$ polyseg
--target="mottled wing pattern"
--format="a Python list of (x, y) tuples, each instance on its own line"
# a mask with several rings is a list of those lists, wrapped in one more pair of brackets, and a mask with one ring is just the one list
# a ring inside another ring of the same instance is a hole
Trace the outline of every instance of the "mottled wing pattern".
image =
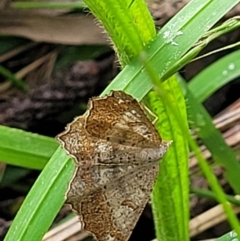
[(143, 166), (135, 169), (127, 175), (113, 181), (106, 186), (96, 189), (95, 191), (83, 196), (81, 199), (76, 199), (71, 202), (72, 207), (79, 216), (82, 227), (93, 234), (98, 241), (127, 241), (135, 225), (147, 202), (158, 172), (158, 163), (155, 163), (149, 166)]
[(74, 120), (74, 122), (67, 126), (65, 131), (57, 136), (57, 138), (60, 142), (62, 146), (67, 152), (68, 154), (72, 156), (78, 168), (70, 185), (67, 197), (70, 204), (72, 199), (79, 198), (95, 189), (108, 184), (114, 179), (125, 175), (136, 166), (136, 163), (141, 163), (137, 157), (139, 150), (137, 147), (130, 147), (108, 142), (108, 141), (93, 137), (85, 130), (85, 116), (80, 116)]
[(91, 99), (89, 103), (89, 110), (86, 119), (86, 128), (89, 134), (96, 137), (121, 144), (132, 146), (145, 147), (156, 147), (161, 143), (161, 139), (158, 133), (153, 125), (146, 115), (138, 102), (130, 96), (121, 91), (114, 91), (109, 95), (105, 97), (101, 98), (97, 97)]
[[(68, 193), (68, 202), (70, 203), (72, 198), (73, 200), (76, 196), (79, 199), (81, 196), (99, 187), (100, 186), (110, 182), (114, 178), (118, 177), (122, 171), (124, 173), (130, 167), (126, 166), (119, 167), (119, 157), (114, 154), (113, 146), (108, 143), (107, 141), (96, 138), (89, 135), (85, 128), (85, 116), (81, 116), (76, 119), (72, 123), (68, 125), (65, 131), (57, 136), (57, 138), (60, 142), (62, 146), (67, 152), (74, 160), (78, 168), (70, 185)], [(104, 163), (104, 160), (111, 165), (101, 165), (98, 163)], [(122, 151), (123, 155), (125, 153)]]
[(145, 114), (139, 103), (130, 96), (121, 91), (114, 91), (110, 95), (103, 98), (94, 98), (89, 101), (89, 109), (84, 115), (77, 118), (67, 126), (66, 130), (57, 137), (64, 149), (74, 158), (76, 165), (76, 172), (70, 184), (67, 194), (67, 201), (78, 214), (81, 223), (81, 227), (95, 235), (96, 240), (101, 241), (126, 241), (130, 235), (141, 213), (147, 202), (158, 171), (158, 159), (162, 157), (170, 145), (170, 142), (162, 142), (157, 131)]
[(75, 161), (77, 165), (82, 161), (83, 161), (82, 165), (84, 165), (87, 158), (91, 163), (92, 157), (93, 154), (94, 156), (95, 146), (95, 145), (92, 140), (87, 136), (89, 136), (85, 129), (85, 117), (84, 115), (75, 119), (72, 123), (68, 124), (65, 131), (57, 136), (57, 140), (59, 140), (62, 146), (70, 156), (72, 156)]

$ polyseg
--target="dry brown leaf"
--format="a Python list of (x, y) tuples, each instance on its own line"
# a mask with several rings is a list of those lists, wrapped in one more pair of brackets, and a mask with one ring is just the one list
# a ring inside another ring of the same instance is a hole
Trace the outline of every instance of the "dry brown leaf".
[(106, 34), (104, 34), (102, 29), (97, 25), (92, 15), (78, 15), (76, 16), (72, 15), (56, 16), (52, 16), (40, 14), (35, 11), (25, 10), (17, 10), (9, 9), (0, 13), (0, 35), (10, 35), (19, 36), (31, 39), (35, 41), (42, 42), (79, 45), (80, 44), (100, 44), (98, 45), (108, 44), (107, 38)]

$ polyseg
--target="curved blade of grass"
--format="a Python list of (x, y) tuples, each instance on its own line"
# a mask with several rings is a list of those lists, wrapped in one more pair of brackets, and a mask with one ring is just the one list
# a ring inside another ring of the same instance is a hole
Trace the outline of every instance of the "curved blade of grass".
[(57, 141), (52, 138), (47, 137), (36, 134), (34, 134), (17, 129), (6, 127), (0, 125), (0, 156), (1, 160), (9, 164), (28, 168), (41, 170), (46, 164), (49, 159), (54, 153), (59, 145), (58, 145)]
[(63, 204), (64, 202), (64, 196), (68, 186), (69, 181), (73, 175), (74, 168), (74, 164), (70, 158), (67, 155), (61, 148), (58, 148), (38, 178), (25, 200), (11, 226), (11, 227), (4, 240), (17, 240), (26, 241), (30, 240), (34, 241), (41, 240), (43, 236), (46, 232), (53, 221), (57, 213)]
[(159, 86), (160, 90), (164, 91), (169, 96), (164, 95), (159, 97), (155, 92), (150, 92), (147, 98), (149, 104), (154, 112), (159, 118), (156, 126), (163, 140), (174, 140), (168, 152), (160, 164), (160, 172), (153, 190), (152, 197), (152, 208), (154, 216), (155, 227), (158, 240), (188, 240), (189, 234), (188, 230), (189, 210), (189, 204), (188, 199), (189, 195), (188, 164), (188, 153), (187, 140), (182, 132), (181, 126), (179, 126), (179, 121), (172, 112), (172, 108), (169, 108), (169, 100), (175, 111), (178, 111), (183, 120), (182, 124), (185, 125), (185, 129), (188, 129), (187, 124), (187, 116), (186, 112), (185, 101), (179, 85), (176, 78), (172, 77)]
[(201, 102), (205, 100), (213, 93), (232, 80), (240, 76), (240, 50), (239, 50), (227, 55), (210, 65), (194, 77), (188, 84), (190, 90), (194, 95), (197, 100)]

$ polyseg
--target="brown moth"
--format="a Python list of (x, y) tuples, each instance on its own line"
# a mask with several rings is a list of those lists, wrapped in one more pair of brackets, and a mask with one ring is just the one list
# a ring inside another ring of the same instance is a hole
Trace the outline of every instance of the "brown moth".
[(67, 194), (67, 201), (78, 215), (82, 229), (90, 232), (97, 241), (127, 241), (140, 215), (149, 199), (150, 194), (159, 170), (159, 161), (166, 152), (172, 141), (162, 141), (156, 129), (144, 112), (140, 104), (129, 95), (121, 91), (113, 91), (108, 96), (91, 98), (88, 104), (88, 109), (85, 114), (76, 118), (72, 123), (68, 124), (65, 131), (57, 136), (62, 146), (70, 156), (74, 159), (76, 166), (76, 172), (70, 184)]

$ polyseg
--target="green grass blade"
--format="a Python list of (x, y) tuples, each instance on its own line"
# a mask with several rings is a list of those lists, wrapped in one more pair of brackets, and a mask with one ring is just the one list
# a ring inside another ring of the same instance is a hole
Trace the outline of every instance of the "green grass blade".
[(33, 9), (37, 8), (54, 9), (82, 9), (86, 8), (86, 6), (83, 2), (79, 1), (74, 3), (75, 2), (52, 2), (42, 1), (36, 2), (26, 1), (22, 1), (20, 2), (12, 2), (10, 5), (11, 8), (22, 9)]
[(189, 105), (189, 115), (191, 120), (193, 121), (194, 125), (197, 129), (197, 134), (204, 143), (211, 153), (214, 160), (224, 168), (225, 172), (225, 176), (228, 181), (236, 193), (240, 193), (239, 178), (240, 169), (240, 165), (238, 162), (234, 152), (231, 149), (225, 142), (221, 134), (215, 127), (210, 116), (201, 104), (197, 100), (191, 92), (187, 88), (184, 83), (186, 90), (186, 97), (188, 101)]
[[(217, 197), (216, 197), (215, 193), (214, 193), (211, 191), (204, 189), (195, 188), (191, 188), (191, 190), (190, 190), (192, 194), (195, 194), (199, 196), (200, 197), (204, 197), (209, 199), (213, 199), (217, 201)], [(240, 206), (240, 200), (230, 195), (224, 195), (226, 196), (226, 200), (231, 203), (236, 205)]]
[(179, 111), (179, 114), (182, 118), (182, 124), (188, 130), (185, 102), (184, 98), (176, 78), (173, 77), (160, 85), (161, 90), (168, 94), (166, 99), (166, 95), (161, 96), (161, 98), (153, 92), (150, 93), (147, 98), (150, 107), (159, 118), (156, 126), (163, 140), (173, 140), (172, 145), (164, 158), (160, 164), (160, 172), (152, 193), (152, 205), (156, 232), (158, 240), (188, 240), (189, 235), (188, 231), (189, 209), (188, 196), (189, 198), (188, 161), (188, 154), (187, 141), (178, 120), (173, 112), (171, 107), (169, 107), (169, 102), (173, 106), (175, 111)]
[[(189, 109), (190, 115), (195, 125), (194, 126), (198, 128), (197, 131), (198, 136), (202, 139), (204, 143), (211, 152), (213, 156), (213, 159), (217, 161), (220, 165), (224, 167), (226, 171), (225, 176), (228, 181), (237, 194), (239, 190), (238, 179), (240, 165), (239, 165), (234, 154), (231, 150), (229, 146), (225, 143), (219, 132), (211, 122), (211, 118), (202, 105), (198, 103), (190, 91), (189, 91), (185, 82), (181, 81), (182, 85), (185, 89), (186, 93), (186, 97), (189, 102)], [(235, 229), (240, 238), (240, 229), (238, 220), (230, 206), (221, 187), (218, 183), (216, 178), (199, 151), (193, 141), (189, 143), (199, 161), (199, 165), (207, 179), (211, 188), (215, 192), (217, 200), (223, 205), (223, 208), (233, 229)]]
[(190, 91), (195, 94), (194, 95), (197, 100), (201, 102), (205, 100), (212, 94), (223, 86), (236, 78), (240, 76), (240, 50), (238, 50), (226, 56), (225, 56), (212, 64), (206, 68), (193, 78), (188, 84)]
[(145, 1), (141, 0), (120, 0), (122, 1), (108, 0), (103, 1), (101, 0), (84, 0), (84, 1), (91, 11), (104, 26), (108, 33), (115, 46), (121, 65), (123, 66), (129, 63), (133, 56), (137, 56), (142, 50), (145, 44), (149, 42), (156, 34), (155, 29), (154, 23), (148, 10)]
[(223, 236), (216, 239), (214, 240), (217, 241), (238, 241), (240, 240), (237, 236), (237, 234), (233, 231), (230, 232), (224, 235)]
[[(223, 191), (221, 187), (218, 183), (217, 179), (204, 158), (199, 148), (196, 143), (193, 139), (188, 137), (189, 146), (190, 146), (198, 160), (198, 163), (202, 171), (206, 177), (211, 188), (214, 192), (219, 203), (221, 203), (228, 219), (228, 220), (232, 227), (237, 232), (240, 238), (240, 229), (239, 222), (227, 200)], [(228, 154), (233, 154), (222, 138), (220, 134), (215, 128), (211, 121), (211, 119), (204, 108), (197, 102), (190, 91), (189, 91), (185, 82), (181, 80), (182, 87), (183, 87), (187, 97), (190, 104), (189, 111), (191, 116), (195, 115), (193, 119), (195, 123), (198, 122), (198, 124), (195, 124), (200, 130), (197, 129), (198, 134), (202, 129), (201, 129), (205, 124), (203, 125), (203, 120), (210, 124), (210, 128), (204, 128), (205, 134), (205, 136), (201, 136), (201, 140), (202, 138), (208, 148), (207, 144), (209, 144), (211, 152), (211, 141), (210, 141), (213, 137), (218, 138), (218, 149), (222, 148), (224, 147)], [(198, 127), (199, 121), (198, 117), (201, 117), (200, 120), (201, 125)], [(216, 158), (214, 155), (213, 157), (215, 160)], [(216, 155), (220, 155), (217, 152)], [(234, 179), (230, 181), (235, 181)], [(201, 116), (199, 116), (200, 114), (201, 112)]]
[[(154, 40), (146, 47), (146, 51), (149, 65), (153, 66), (155, 72), (159, 74), (159, 79), (167, 75), (172, 66), (180, 58), (189, 50), (191, 46), (195, 44), (206, 32), (213, 25), (232, 7), (240, 1), (233, 0), (227, 1), (210, 0), (206, 1), (200, 0), (190, 1), (189, 4), (170, 20), (169, 23), (162, 28)], [(146, 95), (153, 86), (152, 81), (137, 58), (131, 62), (131, 65), (125, 67), (121, 73), (110, 83), (103, 93), (104, 94), (108, 93), (112, 90), (116, 90), (123, 89), (135, 97), (140, 100)]]
[(0, 75), (5, 76), (3, 77), (8, 78), (9, 81), (13, 83), (12, 84), (21, 89), (26, 90), (28, 87), (26, 83), (25, 83), (20, 79), (16, 78), (16, 76), (9, 71), (9, 70), (4, 67), (0, 65)]
[(54, 154), (51, 159), (45, 167), (43, 172), (42, 172), (29, 193), (20, 209), (15, 218), (7, 235), (4, 240), (7, 241), (17, 240), (26, 241), (33, 240), (31, 241), (41, 240), (43, 236), (46, 232), (53, 221), (60, 208), (64, 202), (64, 195), (67, 189), (69, 180), (70, 180), (73, 174), (74, 168), (74, 164), (73, 162), (62, 149), (58, 148), (58, 150)]
[(54, 153), (57, 149), (58, 145), (57, 141), (52, 138), (47, 137), (27, 132), (17, 129), (6, 127), (0, 125), (0, 154), (1, 160), (9, 164), (28, 168), (41, 170), (46, 164), (49, 159)]
[[(220, 36), (225, 34), (234, 30), (240, 26), (240, 22), (239, 18), (233, 18), (216, 27), (207, 32), (195, 45), (192, 49), (187, 52), (183, 57), (176, 61), (167, 74), (163, 76), (163, 80), (171, 76), (175, 73), (181, 68), (191, 61), (202, 50), (212, 41)], [(235, 43), (226, 47), (216, 50), (213, 51), (204, 55), (205, 57), (217, 52), (222, 51), (229, 48), (233, 48), (237, 46), (239, 43)], [(203, 57), (201, 56), (196, 59)]]

